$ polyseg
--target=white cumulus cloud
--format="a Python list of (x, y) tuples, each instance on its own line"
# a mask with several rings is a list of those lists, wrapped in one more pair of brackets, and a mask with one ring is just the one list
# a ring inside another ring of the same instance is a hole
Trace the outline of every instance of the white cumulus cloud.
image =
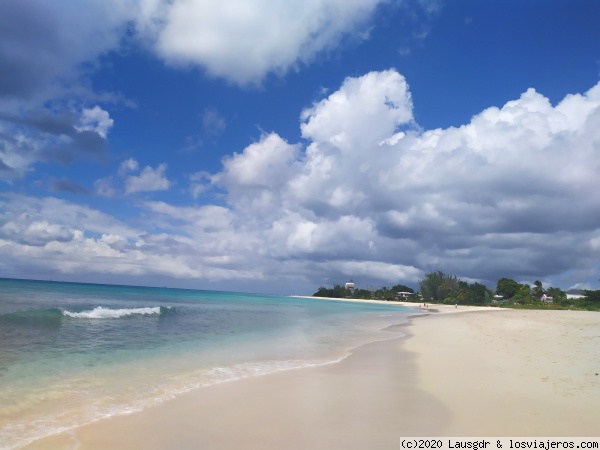
[[(32, 0), (0, 2), (0, 94), (0, 179), (10, 182), (33, 170), (35, 165), (49, 160), (69, 164), (80, 158), (106, 160), (106, 138), (114, 123), (108, 111), (99, 105), (89, 106), (91, 102), (123, 103), (129, 106), (133, 103), (119, 93), (107, 92), (100, 94), (91, 91), (89, 76), (99, 57), (117, 51), (123, 46), (143, 47), (164, 61), (175, 66), (198, 67), (210, 75), (241, 85), (259, 85), (270, 73), (281, 75), (311, 63), (316, 57), (340, 46), (347, 37), (367, 39), (370, 20), (379, 5), (390, 0), (337, 0), (283, 1), (258, 0), (250, 2), (243, 0), (82, 0), (75, 2)], [(203, 119), (203, 133), (212, 138), (225, 130), (226, 123), (216, 110), (206, 109)], [(187, 148), (193, 149), (203, 142), (193, 138)]]
[(138, 170), (139, 164), (134, 158), (129, 158), (129, 159), (122, 161), (122, 162), (119, 167), (119, 175), (124, 177), (127, 173)]
[(0, 15), (8, 25), (0, 29), (0, 60), (6, 75), (0, 77), (0, 97), (21, 98), (36, 96), (43, 99), (63, 92), (59, 80), (77, 81), (82, 63), (91, 62), (104, 53), (118, 49), (123, 41), (139, 41), (159, 57), (172, 64), (203, 67), (208, 74), (241, 84), (257, 84), (269, 73), (281, 74), (302, 64), (308, 64), (320, 53), (334, 49), (347, 36), (366, 38), (370, 19), (379, 5), (390, 0), (290, 0), (286, 1), (256, 0), (136, 0), (125, 2), (118, 0), (83, 0), (76, 2), (56, 2), (51, 5), (42, 0), (23, 0), (0, 3)]
[(411, 122), (413, 118), (411, 97), (405, 78), (394, 70), (379, 72), (372, 72), (357, 78), (347, 78), (338, 91), (302, 112), (301, 117), (303, 121), (301, 128), (303, 137), (318, 143), (328, 143), (340, 150), (362, 149), (366, 146), (371, 146), (374, 141), (379, 142), (393, 136), (398, 126)]
[(172, 183), (165, 177), (164, 173), (167, 167), (165, 163), (161, 164), (155, 169), (149, 166), (144, 167), (144, 168), (139, 175), (130, 175), (124, 180), (125, 192), (126, 194), (130, 194), (140, 192), (148, 192), (153, 191), (168, 190)]
[[(520, 281), (540, 279), (556, 284), (597, 283), (598, 271), (600, 196), (600, 83), (583, 93), (569, 95), (555, 105), (533, 88), (502, 106), (485, 109), (462, 126), (422, 131), (413, 120), (411, 95), (405, 79), (393, 69), (346, 79), (339, 89), (303, 111), (299, 125), (306, 143), (292, 143), (273, 132), (224, 159), (221, 172), (210, 174), (201, 171), (190, 178), (193, 188), (199, 182), (203, 191), (218, 188), (220, 204), (180, 205), (149, 201), (136, 204), (141, 217), (163, 230), (159, 233), (133, 231), (102, 213), (50, 198), (41, 200), (12, 196), (1, 205), (0, 252), (5, 260), (23, 266), (35, 256), (36, 264), (52, 264), (74, 274), (79, 266), (92, 271), (152, 277), (156, 275), (247, 283), (260, 282), (287, 292), (288, 286), (316, 287), (353, 278), (358, 286), (404, 283), (415, 285), (424, 272), (436, 267), (491, 286), (503, 275)], [(141, 169), (133, 159), (122, 163), (122, 190), (131, 193), (170, 188), (165, 165)]]
[(259, 83), (269, 72), (284, 73), (301, 63), (310, 63), (318, 53), (334, 48), (344, 36), (362, 29), (382, 0), (357, 0), (331, 1), (319, 0), (301, 1), (297, 0), (283, 1), (258, 0), (251, 2), (240, 0), (213, 1), (209, 0), (176, 0), (167, 6), (158, 4), (154, 20), (159, 16), (162, 20), (163, 27), (158, 30), (153, 28), (156, 35), (155, 49), (162, 58), (173, 64), (202, 66), (211, 75), (225, 78), (238, 84)]
[(94, 183), (95, 192), (99, 195), (111, 198), (116, 197), (123, 193), (128, 195), (143, 192), (147, 192), (167, 190), (171, 187), (172, 183), (164, 174), (168, 166), (164, 163), (159, 165), (155, 168), (148, 166), (144, 167), (140, 172), (140, 167), (138, 161), (133, 158), (130, 158), (121, 162), (118, 169), (118, 177), (110, 176), (103, 178), (97, 179)]
[(102, 138), (106, 139), (109, 129), (114, 125), (114, 120), (110, 118), (109, 113), (97, 105), (92, 108), (84, 108), (81, 115), (79, 122), (74, 128), (78, 131), (93, 131), (100, 135)]
[(227, 189), (229, 206), (241, 223), (254, 224), (251, 237), (263, 241), (262, 252), (282, 260), (305, 261), (309, 268), (327, 261), (339, 268), (340, 275), (351, 276), (354, 270), (372, 278), (374, 273), (359, 269), (354, 262), (367, 261), (403, 268), (408, 281), (415, 282), (423, 271), (438, 266), (472, 279), (493, 280), (508, 274), (523, 279), (547, 276), (556, 278), (571, 268), (592, 264), (600, 228), (596, 219), (600, 214), (599, 185), (597, 174), (600, 169), (600, 84), (582, 94), (569, 95), (555, 106), (533, 88), (501, 107), (485, 109), (464, 126), (422, 131), (413, 122), (411, 96), (404, 78), (393, 69), (347, 79), (339, 90), (302, 112), (300, 127), (308, 143), (303, 153), (274, 133), (224, 161), (223, 171), (213, 176), (213, 181)]

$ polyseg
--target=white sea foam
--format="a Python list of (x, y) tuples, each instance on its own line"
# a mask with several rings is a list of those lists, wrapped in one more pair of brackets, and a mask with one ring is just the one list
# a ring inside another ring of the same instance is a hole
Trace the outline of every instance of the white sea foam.
[[(23, 358), (2, 368), (0, 396), (8, 400), (0, 415), (0, 449), (13, 449), (22, 447), (50, 435), (76, 429), (85, 424), (110, 417), (129, 414), (144, 410), (191, 391), (214, 385), (286, 371), (338, 363), (359, 345), (382, 338), (390, 339), (399, 333), (379, 333), (378, 328), (403, 321), (396, 316), (403, 317), (413, 311), (369, 306), (352, 304), (347, 311), (342, 303), (333, 306), (323, 302), (296, 300), (288, 302), (254, 296), (197, 291), (149, 291), (145, 288), (61, 286), (44, 290), (35, 286), (48, 298), (39, 299), (39, 310), (21, 312), (5, 319), (6, 324), (16, 329), (14, 343), (21, 346), (19, 328), (37, 326), (39, 333), (47, 332), (55, 345), (40, 346), (36, 342), (22, 341), (35, 350), (31, 352), (22, 351)], [(52, 338), (58, 329), (65, 338), (57, 342)], [(306, 315), (304, 306), (312, 308), (310, 318)], [(15, 309), (22, 311), (20, 298)]]
[(112, 417), (133, 414), (163, 403), (185, 393), (198, 389), (251, 377), (267, 375), (272, 373), (333, 364), (339, 363), (350, 355), (346, 354), (334, 360), (286, 360), (254, 361), (202, 369), (174, 379), (179, 378), (180, 383), (167, 383), (150, 390), (144, 390), (144, 394), (130, 398), (123, 403), (119, 402), (114, 404), (102, 404), (101, 399), (97, 399), (82, 410), (76, 410), (64, 411), (56, 416), (45, 416), (26, 423), (14, 423), (0, 427), (0, 448), (10, 450), (17, 449), (30, 444), (41, 438), (73, 430), (83, 425), (88, 424)]
[[(101, 398), (91, 402), (83, 409), (63, 412), (63, 417), (44, 417), (36, 420), (34, 426), (28, 421), (26, 433), (24, 424), (20, 424), (15, 427), (0, 427), (0, 448), (15, 449), (31, 443), (43, 437), (75, 429), (83, 425), (111, 417), (136, 413), (163, 403), (185, 393), (198, 389), (248, 378), (262, 376), (278, 372), (336, 364), (347, 358), (352, 353), (349, 348), (340, 356), (332, 358), (310, 359), (256, 360), (201, 368), (151, 382), (152, 388), (148, 386), (140, 390), (143, 394), (138, 395), (134, 393), (131, 397), (121, 399), (114, 403), (104, 404)], [(130, 314), (160, 314), (161, 307), (111, 310), (98, 307), (91, 311), (78, 313), (71, 317), (120, 317)], [(372, 337), (369, 342), (383, 341), (396, 338), (396, 336), (373, 340)], [(99, 314), (108, 313), (113, 315), (91, 315), (95, 312)], [(18, 429), (22, 430), (18, 433), (14, 433)], [(67, 315), (68, 311), (62, 311)]]
[(133, 315), (158, 315), (162, 312), (160, 307), (150, 307), (126, 309), (110, 309), (99, 306), (90, 311), (74, 312), (63, 310), (63, 315), (74, 318), (96, 319), (117, 318)]
[(206, 382), (201, 385), (203, 387), (225, 382), (233, 381), (249, 377), (265, 375), (276, 372), (292, 370), (334, 364), (338, 363), (347, 357), (348, 354), (333, 360), (290, 360), (240, 363), (227, 367), (214, 367), (205, 371), (210, 381)]
[[(219, 366), (188, 373), (185, 377), (174, 377), (169, 385), (158, 386), (149, 391), (152, 395), (145, 395), (136, 402), (135, 409), (142, 410), (148, 407), (159, 405), (180, 395), (199, 389), (252, 377), (262, 376), (278, 372), (335, 364), (340, 362), (348, 357), (350, 353), (346, 354), (338, 358), (330, 360), (306, 360), (254, 361), (224, 366)], [(122, 411), (114, 414), (130, 414)]]

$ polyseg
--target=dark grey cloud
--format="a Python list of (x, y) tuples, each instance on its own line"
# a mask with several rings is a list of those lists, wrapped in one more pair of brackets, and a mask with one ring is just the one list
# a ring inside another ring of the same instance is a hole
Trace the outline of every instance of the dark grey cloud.
[(7, 156), (18, 154), (22, 167), (10, 167), (15, 171), (24, 172), (30, 164), (42, 161), (54, 161), (67, 165), (81, 158), (102, 161), (107, 160), (107, 142), (98, 132), (91, 130), (78, 128), (79, 117), (72, 111), (56, 111), (45, 109), (39, 109), (18, 115), (0, 112), (0, 123), (4, 123), (14, 135), (19, 134), (28, 138), (17, 140), (8, 133), (0, 133), (0, 157), (5, 161), (5, 165), (9, 166), (6, 162)]
[(34, 101), (38, 104), (55, 96), (68, 96), (81, 85), (82, 69), (83, 65), (93, 61), (103, 52), (117, 49), (124, 34), (125, 26), (133, 17), (136, 5), (122, 5), (110, 0), (103, 1), (87, 0), (73, 2), (36, 0), (0, 1), (0, 98), (11, 100), (21, 100)]
[(47, 84), (60, 73), (61, 54), (69, 50), (61, 44), (57, 25), (51, 10), (53, 4), (27, 0), (12, 1), (0, 2), (0, 98), (7, 97), (29, 98), (39, 90), (45, 88)]
[(71, 112), (54, 112), (47, 110), (34, 110), (19, 116), (11, 114), (0, 112), (0, 120), (30, 128), (33, 130), (57, 136), (62, 135), (71, 136), (76, 133), (75, 124), (78, 116)]
[(67, 143), (56, 143), (45, 148), (41, 153), (42, 157), (47, 160), (57, 161), (64, 165), (68, 165), (81, 158), (92, 159), (98, 161), (107, 161), (107, 145), (106, 140), (94, 132), (86, 131), (78, 131), (71, 136), (71, 140)]
[(50, 190), (54, 192), (65, 192), (73, 194), (89, 194), (89, 190), (86, 188), (80, 185), (65, 178), (58, 179), (50, 179)]
[[(0, 157), (0, 172), (5, 172), (12, 173), (13, 171), (13, 169), (4, 163), (4, 162)], [(1, 145), (1, 141), (0, 143)]]
[(144, 240), (143, 250), (146, 252), (158, 255), (174, 252), (179, 255), (193, 255), (197, 252), (190, 243), (183, 242), (174, 238), (174, 237), (167, 235), (155, 235), (146, 233), (140, 237)]

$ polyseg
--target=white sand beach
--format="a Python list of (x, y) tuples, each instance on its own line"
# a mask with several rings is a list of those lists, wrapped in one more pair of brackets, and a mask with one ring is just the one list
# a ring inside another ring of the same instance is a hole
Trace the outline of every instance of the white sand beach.
[(350, 356), (336, 364), (276, 373), (198, 389), (143, 412), (111, 418), (36, 442), (27, 448), (62, 449), (132, 449), (208, 448), (213, 449), (397, 449), (400, 436), (598, 436), (600, 414), (600, 312), (518, 310), (431, 305), (437, 312), (413, 318), (409, 324), (398, 326), (407, 336), (368, 344), (354, 350)]

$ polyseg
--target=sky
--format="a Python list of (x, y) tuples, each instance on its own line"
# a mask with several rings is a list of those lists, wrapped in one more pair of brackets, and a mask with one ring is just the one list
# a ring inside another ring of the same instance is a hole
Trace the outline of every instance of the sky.
[(417, 288), (425, 273), (438, 269), (493, 288), (502, 276), (527, 284), (539, 279), (547, 287), (600, 289), (600, 2), (593, 0), (142, 0), (21, 0), (0, 2), (0, 276), (7, 277), (287, 294), (312, 294), (317, 288), (353, 280), (359, 289), (404, 284)]

